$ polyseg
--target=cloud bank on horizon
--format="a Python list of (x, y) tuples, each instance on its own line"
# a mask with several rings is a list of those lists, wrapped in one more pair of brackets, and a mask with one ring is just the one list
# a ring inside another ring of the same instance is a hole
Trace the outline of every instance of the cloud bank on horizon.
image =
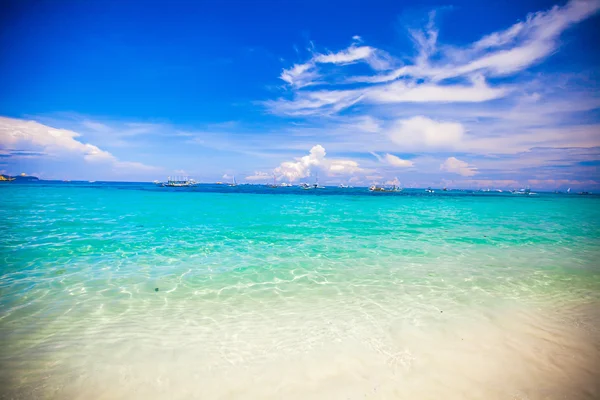
[(286, 64), (274, 78), (282, 84), (271, 89), (272, 99), (257, 98), (251, 103), (259, 122), (234, 121), (182, 124), (175, 122), (129, 122), (119, 118), (95, 118), (78, 114), (41, 116), (28, 118), (0, 117), (0, 170), (13, 174), (27, 168), (49, 178), (61, 178), (66, 160), (80, 171), (92, 171), (94, 179), (149, 180), (181, 170), (208, 180), (236, 176), (251, 182), (269, 182), (274, 176), (280, 181), (298, 182), (318, 175), (323, 183), (350, 182), (364, 184), (393, 182), (413, 186), (441, 185), (515, 187), (529, 185), (553, 189), (567, 186), (599, 188), (600, 138), (598, 77), (591, 71), (552, 69), (552, 58), (578, 40), (563, 41), (563, 35), (600, 11), (600, 0), (573, 0), (546, 10), (537, 10), (510, 25), (463, 44), (444, 43), (436, 22), (449, 11), (431, 10), (422, 25), (404, 26), (413, 48), (378, 47), (367, 43), (367, 32), (349, 37), (348, 47), (321, 51), (313, 41), (301, 61)]

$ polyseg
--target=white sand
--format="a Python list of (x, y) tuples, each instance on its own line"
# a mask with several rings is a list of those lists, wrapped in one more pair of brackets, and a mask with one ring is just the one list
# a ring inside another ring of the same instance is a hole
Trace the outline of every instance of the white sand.
[(559, 309), (514, 307), (491, 311), (482, 308), (471, 314), (453, 315), (453, 309), (425, 318), (384, 318), (385, 312), (351, 316), (322, 310), (317, 318), (296, 313), (270, 318), (266, 309), (209, 325), (166, 315), (146, 321), (129, 319), (102, 331), (80, 329), (45, 340), (43, 346), (47, 352), (34, 359), (25, 352), (22, 361), (4, 365), (4, 398), (107, 399), (472, 399), (600, 399), (600, 321), (597, 304)]

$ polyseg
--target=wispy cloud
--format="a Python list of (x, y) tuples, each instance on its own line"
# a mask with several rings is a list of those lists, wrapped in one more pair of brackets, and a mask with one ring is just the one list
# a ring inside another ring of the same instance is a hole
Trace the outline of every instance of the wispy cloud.
[(266, 181), (270, 180), (273, 176), (274, 175), (265, 172), (259, 171), (255, 171), (253, 175), (246, 176), (245, 179), (249, 181)]
[(600, 9), (600, 3), (596, 0), (573, 0), (562, 6), (555, 6), (547, 11), (541, 11), (529, 14), (525, 21), (517, 23), (505, 30), (486, 35), (465, 50), (458, 50), (452, 53), (455, 59), (460, 60), (468, 59), (470, 61), (454, 65), (447, 73), (451, 76), (482, 70), (491, 75), (506, 75), (520, 71), (551, 55), (558, 47), (558, 39), (562, 32), (571, 26), (588, 18)]
[[(101, 149), (97, 146), (79, 141), (80, 133), (64, 129), (58, 129), (30, 120), (23, 120), (11, 118), (0, 117), (0, 147), (7, 149), (15, 148), (27, 150), (28, 156), (41, 157), (79, 157), (89, 163), (106, 164), (115, 169), (131, 169), (147, 171), (156, 171), (160, 169), (139, 162), (121, 161), (107, 151)], [(20, 155), (13, 152), (15, 156)]]
[(68, 129), (78, 133), (81, 137), (95, 142), (102, 146), (119, 147), (128, 146), (132, 143), (150, 137), (173, 136), (177, 134), (167, 123), (161, 122), (135, 121), (118, 119), (106, 117), (95, 117), (74, 113), (56, 113), (48, 115), (39, 115), (29, 116), (27, 118), (49, 126), (59, 125), (64, 126)]
[(313, 53), (311, 58), (304, 63), (294, 65), (287, 69), (283, 69), (279, 78), (294, 88), (299, 88), (326, 83), (320, 80), (322, 75), (318, 72), (319, 65), (336, 65), (343, 66), (361, 62), (368, 64), (374, 71), (383, 71), (391, 69), (394, 61), (392, 57), (384, 51), (368, 46), (362, 46), (356, 45), (362, 41), (357, 35), (353, 37), (354, 42), (348, 48), (335, 52)]
[[(556, 6), (549, 10), (529, 14), (524, 22), (519, 22), (505, 30), (491, 33), (468, 45), (459, 47), (438, 44), (438, 31), (435, 25), (435, 12), (430, 12), (428, 24), (421, 29), (410, 29), (409, 33), (414, 43), (417, 54), (410, 63), (403, 63), (404, 57), (393, 56), (382, 50), (370, 46), (351, 44), (348, 48), (324, 54), (316, 53), (306, 62), (283, 70), (281, 77), (292, 89), (292, 97), (268, 101), (264, 103), (272, 113), (286, 115), (326, 115), (339, 112), (358, 103), (484, 102), (505, 97), (513, 91), (513, 87), (506, 85), (489, 85), (488, 80), (495, 77), (515, 74), (545, 59), (558, 49), (560, 34), (573, 25), (591, 16), (600, 9), (600, 0), (573, 0), (561, 7)], [(349, 65), (358, 62), (366, 62), (373, 68), (374, 75), (358, 76), (349, 73), (338, 76), (339, 70), (330, 71), (320, 68), (321, 64)], [(344, 88), (352, 83), (362, 83), (360, 88)], [(463, 82), (451, 82), (447, 80), (461, 78)], [(402, 65), (396, 69), (393, 65)]]
[(451, 148), (455, 147), (463, 138), (465, 133), (465, 129), (460, 123), (450, 122), (436, 121), (423, 116), (415, 116), (415, 117), (395, 121), (387, 132), (391, 140), (399, 144), (407, 149), (422, 149), (425, 147), (432, 149)]
[(396, 167), (404, 168), (408, 168), (414, 166), (413, 162), (409, 160), (402, 159), (394, 155), (388, 153), (383, 156), (385, 162), (386, 162), (390, 165)]
[(402, 159), (399, 157), (392, 154), (387, 153), (382, 156), (374, 152), (370, 153), (377, 158), (379, 162), (389, 165), (393, 167), (404, 168), (409, 168), (415, 165), (413, 161)]

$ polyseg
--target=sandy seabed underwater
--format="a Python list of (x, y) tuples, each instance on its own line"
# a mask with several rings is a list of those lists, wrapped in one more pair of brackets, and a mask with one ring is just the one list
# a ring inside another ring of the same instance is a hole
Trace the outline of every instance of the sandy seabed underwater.
[(38, 183), (0, 185), (0, 398), (11, 399), (282, 399), (600, 399), (600, 196), (541, 194), (534, 196), (409, 190), (396, 194), (373, 194), (363, 189), (328, 189), (309, 191), (291, 188), (204, 186), (176, 191), (143, 184)]

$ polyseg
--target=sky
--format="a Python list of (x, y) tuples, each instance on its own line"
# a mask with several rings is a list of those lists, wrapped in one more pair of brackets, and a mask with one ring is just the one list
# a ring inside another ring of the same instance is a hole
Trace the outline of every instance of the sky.
[(188, 176), (202, 182), (229, 181), (235, 177), (238, 182), (314, 182), (317, 176), (321, 184), (396, 184), (406, 187), (509, 188), (600, 190), (600, 12), (600, 0), (542, 1), (312, 1), (60, 1), (0, 0), (0, 173), (15, 175), (23, 172), (46, 179), (133, 181), (165, 180), (169, 176)]

